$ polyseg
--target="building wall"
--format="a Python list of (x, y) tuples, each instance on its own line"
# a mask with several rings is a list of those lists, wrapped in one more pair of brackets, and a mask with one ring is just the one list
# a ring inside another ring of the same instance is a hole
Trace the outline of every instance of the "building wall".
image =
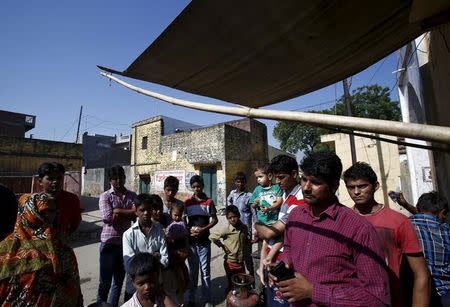
[(18, 137), (14, 137), (0, 136), (0, 175), (5, 175), (9, 173), (15, 174), (20, 173), (26, 175), (36, 174), (40, 164), (53, 161), (58, 162), (64, 165), (67, 171), (81, 171), (82, 163), (82, 149), (81, 144), (58, 142), (34, 139), (26, 139)]
[[(402, 113), (402, 118), (404, 122), (408, 122), (426, 124), (426, 104), (430, 104), (433, 99), (426, 91), (423, 86), (420, 68), (428, 62), (428, 56), (424, 57), (428, 52), (428, 47), (429, 35), (425, 34), (401, 49), (402, 57), (408, 62), (402, 63), (406, 69), (401, 72), (398, 84), (400, 105)], [(427, 150), (406, 146), (406, 153), (407, 158), (406, 163), (409, 169), (409, 183), (410, 189), (402, 189), (406, 198), (412, 203), (416, 203), (420, 195), (434, 189), (433, 180), (425, 174), (431, 173), (432, 162), (431, 153)], [(425, 141), (406, 138), (405, 141), (421, 145), (426, 145)], [(420, 43), (419, 49), (423, 51), (419, 53), (415, 52), (416, 48), (416, 43)]]
[[(185, 179), (189, 178), (194, 174), (199, 174), (201, 165), (221, 165), (224, 157), (223, 146), (223, 126), (215, 126), (184, 132), (170, 134), (162, 136), (163, 126), (163, 118), (157, 117), (152, 119), (137, 123), (133, 127), (133, 136), (134, 140), (132, 153), (131, 174), (133, 181), (133, 187), (135, 191), (139, 191), (139, 175), (150, 175), (150, 193), (162, 194), (162, 189), (156, 189), (156, 184), (155, 172), (160, 171), (183, 171)], [(186, 184), (185, 181), (179, 193), (179, 198), (185, 198), (192, 193), (190, 190), (185, 188)], [(142, 149), (142, 139), (145, 135), (148, 139), (148, 144), (147, 149)], [(223, 182), (222, 177), (223, 175), (218, 166), (217, 177), (218, 183)], [(218, 199), (221, 203), (223, 199), (222, 193), (218, 193)]]
[[(365, 162), (371, 165), (378, 177), (380, 187), (374, 196), (378, 202), (388, 204), (391, 208), (405, 214), (405, 210), (395, 203), (390, 200), (387, 193), (391, 190), (395, 191), (400, 189), (401, 182), (400, 177), (401, 173), (400, 168), (400, 162), (398, 150), (398, 145), (355, 136), (355, 144), (357, 161)], [(340, 158), (342, 162), (344, 171), (352, 165), (349, 136), (345, 134), (334, 134), (324, 135), (321, 139), (323, 143), (330, 143), (335, 146), (336, 153)], [(351, 207), (353, 203), (347, 192), (344, 181), (341, 179), (338, 195), (340, 202)], [(390, 136), (379, 135), (385, 138), (396, 139)]]
[[(150, 176), (150, 193), (162, 194), (162, 178), (172, 173), (181, 179), (179, 197), (183, 199), (190, 195), (189, 179), (195, 174), (201, 174), (202, 167), (215, 167), (217, 182), (217, 206), (225, 205), (227, 195), (233, 187), (233, 176), (238, 171), (245, 171), (249, 178), (254, 181), (253, 176), (253, 168), (259, 160), (267, 161), (267, 134), (265, 125), (253, 120), (246, 120), (229, 122), (198, 129), (163, 135), (164, 117), (157, 117), (133, 124), (133, 140), (130, 171), (133, 182), (132, 186), (135, 191), (139, 191), (139, 178), (146, 175)], [(145, 135), (148, 139), (148, 149), (142, 149), (142, 139)]]
[[(428, 123), (438, 125), (450, 127), (449, 105), (450, 97), (450, 87), (448, 82), (450, 79), (450, 60), (448, 48), (448, 42), (450, 42), (450, 24), (447, 23), (432, 31), (431, 30), (429, 53), (430, 61), (428, 65), (427, 70), (423, 70), (425, 87), (427, 91), (433, 93), (433, 99), (432, 103), (426, 105), (427, 111), (427, 119)], [(450, 200), (450, 155), (446, 152), (441, 152), (433, 151), (434, 163), (434, 167), (437, 183), (437, 190)]]
[(84, 166), (89, 169), (110, 167), (117, 164), (121, 165), (130, 163), (130, 158), (131, 152), (127, 143), (125, 143), (121, 146), (116, 145), (116, 136), (94, 135), (89, 135), (85, 132), (82, 139), (83, 149)]
[(35, 127), (35, 121), (36, 117), (32, 115), (23, 114), (19, 113), (4, 111), (0, 110), (0, 135), (19, 137), (25, 137), (25, 132)]
[(81, 144), (66, 143), (34, 139), (26, 139), (19, 137), (0, 136), (0, 182), (6, 185), (16, 193), (29, 193), (37, 188), (33, 176), (37, 174), (38, 167), (45, 162), (58, 162), (64, 165), (68, 179), (65, 184), (70, 190), (75, 192), (80, 195), (81, 184), (80, 179), (80, 173), (82, 166), (82, 151)]
[[(107, 173), (107, 168), (103, 168), (89, 169), (83, 168), (82, 175), (82, 188), (81, 195), (85, 196), (94, 197), (99, 197), (101, 193), (111, 188), (108, 178)], [(130, 165), (122, 165), (126, 176), (125, 187), (133, 191), (135, 190), (131, 188), (134, 183), (131, 176), (130, 171)]]

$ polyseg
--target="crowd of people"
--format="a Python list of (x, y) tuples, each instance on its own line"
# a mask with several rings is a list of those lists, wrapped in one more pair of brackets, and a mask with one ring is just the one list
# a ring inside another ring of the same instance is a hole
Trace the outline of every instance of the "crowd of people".
[[(370, 165), (359, 161), (343, 172), (341, 160), (332, 152), (307, 154), (299, 166), (294, 158), (284, 155), (275, 156), (269, 164), (257, 165), (254, 174), (258, 185), (251, 191), (247, 190), (247, 178), (243, 172), (235, 173), (233, 189), (228, 196), (225, 211), (227, 225), (219, 229), (214, 228), (218, 221), (216, 205), (204, 192), (203, 178), (197, 174), (190, 178), (191, 196), (183, 201), (176, 197), (179, 187), (179, 180), (171, 175), (165, 179), (162, 197), (155, 194), (136, 194), (125, 187), (125, 171), (118, 165), (109, 168), (107, 174), (111, 188), (100, 195), (99, 205), (103, 226), (100, 238), (98, 303), (118, 306), (122, 288), (125, 281), (124, 306), (198, 306), (200, 300), (204, 306), (212, 306), (211, 287), (211, 243), (216, 244), (224, 253), (223, 267), (227, 280), (227, 291), (232, 289), (232, 275), (246, 273), (261, 281), (264, 306), (450, 306), (450, 228), (444, 221), (449, 209), (447, 200), (436, 192), (425, 193), (419, 199), (417, 206), (411, 206), (399, 192), (397, 202), (412, 214), (410, 218), (376, 201), (375, 193), (379, 188), (378, 177)], [(3, 306), (83, 306), (76, 256), (66, 240), (79, 226), (81, 219), (80, 203), (76, 196), (62, 189), (64, 167), (57, 163), (43, 163), (38, 171), (42, 192), (22, 195), (17, 203), (13, 193), (0, 186), (3, 201), (8, 204), (0, 224), (0, 301)], [(350, 207), (340, 204), (336, 194), (342, 178), (354, 205)], [(259, 264), (254, 270), (252, 244), (258, 244)], [(197, 288), (200, 271), (201, 287)], [(409, 273), (411, 278), (402, 278)]]

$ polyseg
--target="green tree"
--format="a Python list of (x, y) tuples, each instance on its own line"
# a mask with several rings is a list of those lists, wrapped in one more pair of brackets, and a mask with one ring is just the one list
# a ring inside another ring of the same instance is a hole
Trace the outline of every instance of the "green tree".
[[(398, 101), (392, 101), (390, 97), (390, 91), (388, 87), (382, 87), (378, 85), (361, 86), (353, 91), (351, 99), (353, 116), (358, 117), (380, 119), (399, 121), (401, 117), (401, 114)], [(273, 135), (280, 143), (281, 149), (295, 154), (299, 151), (318, 151), (327, 149), (326, 145), (320, 142), (320, 136), (332, 132), (328, 129), (303, 124), (296, 122), (279, 121), (274, 129)], [(346, 115), (346, 109), (343, 100), (342, 96), (334, 107), (314, 113), (342, 115)]]

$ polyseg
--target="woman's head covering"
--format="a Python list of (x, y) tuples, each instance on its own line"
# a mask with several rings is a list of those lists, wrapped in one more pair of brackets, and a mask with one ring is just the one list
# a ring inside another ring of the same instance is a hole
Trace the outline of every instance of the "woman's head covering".
[(0, 243), (0, 301), (5, 301), (6, 305), (19, 306), (83, 306), (77, 262), (73, 250), (63, 242), (62, 237), (52, 224), (56, 214), (56, 201), (50, 195), (43, 193), (23, 195), (19, 200), (19, 207), (14, 232)]
[(4, 239), (0, 244), (0, 280), (23, 273), (36, 271), (46, 265), (51, 265), (56, 269), (56, 250), (57, 246), (62, 246), (62, 242), (56, 238), (57, 234), (52, 226), (52, 221), (48, 221), (47, 214), (56, 211), (56, 201), (49, 195), (45, 193), (37, 193), (35, 194), (24, 194), (19, 200), (18, 212), (14, 232)]

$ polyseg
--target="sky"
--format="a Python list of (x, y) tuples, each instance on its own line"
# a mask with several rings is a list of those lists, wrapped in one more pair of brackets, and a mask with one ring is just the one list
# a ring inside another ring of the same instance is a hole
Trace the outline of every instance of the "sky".
[[(130, 134), (132, 123), (158, 115), (163, 115), (205, 126), (236, 119), (236, 117), (204, 112), (175, 106), (133, 92), (102, 77), (96, 65), (100, 65), (120, 70), (126, 69), (164, 30), (189, 2), (185, 0), (135, 0), (131, 1), (105, 0), (85, 1), (48, 0), (36, 1), (2, 0), (0, 4), (0, 56), (2, 65), (0, 72), (0, 110), (36, 115), (36, 127), (26, 133), (27, 138), (33, 133), (33, 138), (70, 142), (75, 142), (80, 107), (84, 106), (80, 129), (80, 135), (86, 131), (91, 135), (96, 134), (111, 135)], [(332, 107), (342, 94), (342, 83), (338, 83), (309, 94), (266, 107), (271, 109), (308, 111)], [(392, 88), (392, 99), (398, 99), (396, 85), (397, 52), (395, 52), (352, 78), (352, 91), (359, 86), (375, 83)], [(135, 85), (178, 98), (208, 103), (229, 104), (224, 102), (183, 92), (158, 85), (134, 80), (124, 79)], [(278, 147), (278, 142), (271, 136), (275, 121), (261, 120), (267, 125), (269, 144)]]

